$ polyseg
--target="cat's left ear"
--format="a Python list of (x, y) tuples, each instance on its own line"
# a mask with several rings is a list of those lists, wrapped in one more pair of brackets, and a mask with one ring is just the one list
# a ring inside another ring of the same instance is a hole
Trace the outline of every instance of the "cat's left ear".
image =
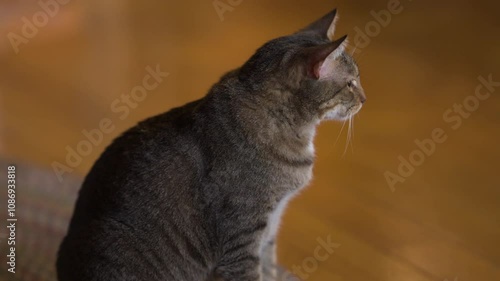
[(307, 76), (314, 79), (318, 80), (325, 79), (331, 76), (334, 72), (337, 58), (343, 53), (347, 44), (347, 34), (341, 38), (330, 43), (317, 46), (311, 47), (304, 49), (302, 53), (306, 58)]
[(330, 12), (318, 20), (314, 22), (307, 27), (301, 30), (300, 32), (313, 32), (317, 34), (326, 39), (329, 39), (330, 41), (334, 41), (334, 37), (335, 29), (337, 18), (337, 11), (335, 8), (334, 10)]

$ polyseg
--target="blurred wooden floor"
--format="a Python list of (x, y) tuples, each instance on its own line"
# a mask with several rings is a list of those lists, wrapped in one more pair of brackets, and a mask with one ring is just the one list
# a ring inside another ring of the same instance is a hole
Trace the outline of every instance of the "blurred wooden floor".
[[(454, 131), (442, 117), (446, 110), (474, 93), (480, 75), (500, 82), (500, 21), (498, 17), (499, 3), (492, 1), (402, 1), (403, 11), (392, 18), (357, 56), (368, 101), (356, 120), (353, 145), (343, 157), (346, 135), (345, 128), (339, 142), (334, 145), (342, 124), (329, 123), (321, 126), (316, 143), (318, 156), (313, 184), (289, 208), (282, 227), (279, 243), (280, 261), (290, 269), (300, 267), (306, 280), (353, 281), (437, 281), (500, 280), (500, 202), (499, 163), (500, 87)], [(308, 0), (244, 1), (220, 20), (211, 1), (89, 1), (69, 3), (26, 44), (19, 45), (19, 54), (15, 55), (5, 35), (12, 31), (20, 34), (21, 16), (30, 16), (41, 8), (34, 4), (21, 7), (8, 1), (0, 4), (0, 153), (11, 158), (48, 167), (56, 160), (64, 164), (67, 146), (75, 147), (84, 138), (81, 131), (97, 128), (100, 120), (107, 117), (112, 118), (117, 128), (75, 169), (74, 174), (83, 176), (108, 143), (117, 135), (140, 120), (200, 97), (224, 72), (240, 65), (266, 40), (295, 31), (337, 5), (341, 15), (338, 32), (355, 35), (355, 27), (363, 28), (374, 19), (370, 12), (387, 8), (388, 0), (336, 1)], [(404, 183), (397, 184), (393, 193), (383, 176), (386, 171), (397, 172), (399, 154), (406, 158), (416, 147), (414, 141), (429, 138), (434, 128), (443, 128), (448, 137)], [(142, 82), (146, 66), (158, 65), (171, 75), (122, 121), (110, 109), (110, 103)], [(323, 262), (313, 258), (318, 240), (328, 238), (341, 245)]]

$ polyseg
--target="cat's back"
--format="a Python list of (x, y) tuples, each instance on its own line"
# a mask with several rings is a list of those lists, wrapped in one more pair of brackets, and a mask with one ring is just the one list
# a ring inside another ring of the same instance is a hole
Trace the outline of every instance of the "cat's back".
[[(137, 193), (136, 199), (151, 197), (141, 193), (141, 191), (156, 192), (176, 191), (176, 188), (165, 188), (170, 185), (179, 188), (192, 185), (188, 181), (195, 180), (203, 168), (203, 155), (201, 151), (199, 133), (201, 126), (194, 113), (202, 100), (198, 100), (160, 115), (146, 119), (124, 133), (119, 137), (108, 147), (95, 164), (86, 178), (82, 187), (82, 194), (87, 190), (98, 190), (96, 196), (116, 198), (120, 194)], [(125, 198), (117, 198), (117, 203), (123, 204)]]
[[(139, 257), (144, 258), (142, 253), (153, 253), (157, 257), (173, 260), (158, 260), (153, 262), (164, 264), (175, 263), (172, 254), (161, 253), (169, 249), (161, 246), (179, 242), (176, 237), (172, 237), (172, 229), (176, 229), (176, 235), (181, 236), (185, 232), (198, 228), (205, 228), (204, 222), (208, 218), (201, 217), (203, 205), (193, 199), (198, 192), (200, 180), (204, 173), (205, 162), (200, 145), (201, 120), (197, 120), (194, 114), (202, 99), (144, 121), (126, 132), (112, 143), (100, 157), (86, 178), (80, 192), (68, 233), (60, 249), (58, 267), (60, 276), (72, 276), (63, 280), (75, 279), (75, 274), (95, 274), (96, 270), (89, 266), (94, 263), (98, 266), (103, 264), (103, 260), (111, 260), (119, 256), (122, 261), (135, 261)], [(154, 280), (159, 276), (148, 276), (146, 265), (143, 277)], [(194, 237), (192, 243), (207, 243)], [(141, 272), (138, 262), (135, 272)], [(90, 275), (85, 278), (93, 280)]]
[(204, 165), (203, 154), (200, 149), (198, 133), (201, 129), (195, 116), (195, 111), (203, 100), (199, 100), (147, 119), (122, 134), (109, 145), (94, 165), (85, 179), (81, 189), (70, 229), (79, 223), (80, 218), (102, 216), (108, 212), (117, 213), (131, 207), (137, 208), (148, 201), (163, 201), (167, 199), (177, 198), (185, 189), (194, 185), (199, 176), (203, 173)]

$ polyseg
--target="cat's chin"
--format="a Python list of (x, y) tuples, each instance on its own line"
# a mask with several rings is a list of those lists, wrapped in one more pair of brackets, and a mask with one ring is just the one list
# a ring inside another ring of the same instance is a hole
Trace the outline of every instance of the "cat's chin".
[(348, 120), (358, 113), (361, 109), (362, 105), (357, 105), (349, 108), (344, 108), (340, 110), (336, 109), (333, 110), (327, 113), (326, 114), (323, 118), (323, 120), (327, 120), (342, 121)]

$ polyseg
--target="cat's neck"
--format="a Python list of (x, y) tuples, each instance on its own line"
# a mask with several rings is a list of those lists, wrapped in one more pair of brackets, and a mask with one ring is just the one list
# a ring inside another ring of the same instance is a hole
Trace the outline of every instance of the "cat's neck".
[(291, 105), (287, 105), (285, 101), (280, 101), (280, 95), (286, 95), (286, 93), (267, 92), (269, 93), (259, 93), (258, 97), (247, 99), (241, 99), (238, 108), (238, 121), (246, 132), (253, 142), (273, 152), (278, 157), (301, 161), (314, 158), (314, 139), (318, 122), (310, 116), (305, 116)]
[(317, 126), (319, 122), (315, 116), (310, 115), (310, 111), (297, 104), (293, 99), (294, 94), (276, 87), (256, 86), (249, 87), (238, 79), (238, 69), (226, 74), (212, 89), (205, 100), (216, 108), (218, 118), (222, 118), (234, 124), (234, 128), (241, 132), (250, 144), (257, 146), (259, 150), (268, 152), (276, 157), (296, 161), (312, 162), (314, 155), (314, 147), (313, 143)]

